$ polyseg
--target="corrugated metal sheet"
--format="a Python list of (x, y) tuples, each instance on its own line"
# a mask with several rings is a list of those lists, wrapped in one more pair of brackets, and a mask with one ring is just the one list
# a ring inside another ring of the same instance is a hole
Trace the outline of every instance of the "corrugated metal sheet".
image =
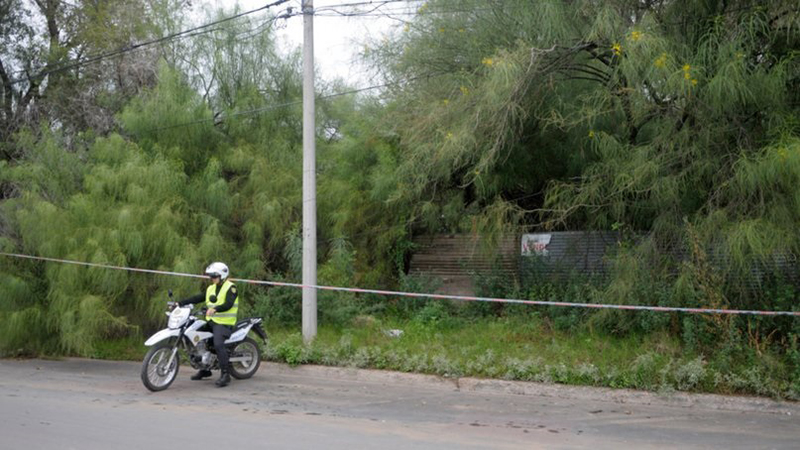
[[(527, 256), (520, 256), (520, 273), (523, 283), (528, 282), (537, 277), (562, 278), (573, 276), (604, 276), (607, 272), (609, 265), (608, 257), (619, 245), (621, 235), (617, 232), (591, 232), (576, 231), (572, 232), (557, 232), (536, 234), (549, 236), (549, 243), (534, 254)], [(520, 253), (524, 250), (521, 246)]]
[(417, 248), (411, 259), (410, 273), (442, 278), (446, 282), (455, 279), (468, 280), (475, 274), (491, 274), (509, 277), (510, 281), (527, 279), (534, 276), (562, 277), (573, 275), (602, 275), (607, 269), (609, 252), (618, 246), (620, 235), (615, 232), (547, 232), (549, 243), (541, 249), (546, 256), (523, 256), (522, 235), (514, 234), (502, 235), (493, 251), (487, 253), (485, 244), (477, 234), (447, 234), (417, 237), (414, 241)]
[[(609, 272), (612, 259), (621, 243), (621, 233), (610, 231), (570, 231), (566, 232), (535, 233), (538, 242), (535, 249), (531, 246), (525, 246), (525, 235), (506, 234), (500, 238), (494, 252), (486, 253), (486, 246), (479, 236), (472, 234), (454, 234), (425, 236), (414, 239), (417, 249), (411, 259), (410, 273), (435, 277), (443, 281), (443, 287), (438, 291), (468, 295), (472, 292), (472, 279), (475, 274), (508, 276), (509, 283), (520, 282), (524, 285), (545, 280), (557, 281), (575, 277), (605, 278)], [(733, 274), (729, 270), (731, 263), (729, 258), (712, 251), (707, 257), (708, 264), (731, 286), (739, 286), (745, 289), (760, 289), (763, 282), (771, 275), (778, 274), (786, 281), (800, 287), (797, 258), (790, 254), (778, 254), (770, 261), (754, 266), (746, 273)], [(689, 249), (679, 247), (664, 251), (663, 256), (672, 259), (675, 263), (676, 276), (680, 262), (689, 260), (691, 256)], [(531, 256), (523, 256), (526, 250), (533, 250)]]

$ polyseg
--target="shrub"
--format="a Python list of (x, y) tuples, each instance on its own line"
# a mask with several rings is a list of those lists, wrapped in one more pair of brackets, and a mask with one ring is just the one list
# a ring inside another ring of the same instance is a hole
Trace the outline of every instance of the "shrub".
[(690, 390), (696, 388), (703, 380), (706, 375), (706, 362), (700, 356), (681, 365), (675, 370), (673, 374), (676, 386), (680, 390)]
[(300, 323), (302, 319), (302, 290), (289, 287), (274, 287), (253, 294), (253, 312), (255, 316), (264, 318), (269, 323), (284, 325), (295, 324)]
[(282, 361), (292, 366), (295, 366), (309, 362), (308, 348), (303, 344), (302, 337), (299, 333), (291, 336), (277, 345), (274, 350), (274, 354), (278, 360)]

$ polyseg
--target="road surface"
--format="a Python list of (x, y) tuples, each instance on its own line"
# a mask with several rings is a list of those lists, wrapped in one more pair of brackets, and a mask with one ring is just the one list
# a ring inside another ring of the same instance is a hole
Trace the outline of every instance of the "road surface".
[(720, 410), (701, 406), (681, 407), (662, 404), (635, 404), (599, 400), (460, 390), (453, 381), (430, 382), (436, 379), (389, 373), (368, 377), (357, 375), (363, 371), (333, 371), (323, 368), (292, 369), (276, 364), (264, 364), (252, 380), (234, 381), (228, 388), (215, 388), (213, 379), (196, 382), (188, 380), (193, 371), (184, 366), (170, 389), (155, 394), (146, 390), (139, 379), (139, 363), (70, 359), (60, 361), (38, 360), (0, 360), (0, 449), (136, 449), (196, 448), (345, 449), (428, 449), (689, 448), (800, 448), (800, 413), (796, 404), (788, 404), (783, 413)]

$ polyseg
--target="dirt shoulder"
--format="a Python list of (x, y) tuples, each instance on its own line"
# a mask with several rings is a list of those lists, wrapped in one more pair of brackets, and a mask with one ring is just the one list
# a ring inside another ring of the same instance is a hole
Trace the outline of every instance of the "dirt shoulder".
[(626, 403), (644, 405), (682, 407), (699, 407), (719, 410), (761, 412), (791, 415), (800, 415), (800, 402), (780, 401), (759, 397), (673, 392), (658, 393), (625, 389), (617, 389), (502, 380), (465, 377), (457, 378), (446, 378), (432, 375), (365, 369), (307, 365), (292, 367), (284, 364), (265, 362), (270, 371), (285, 374), (297, 373), (312, 376), (378, 382), (388, 382), (409, 385), (422, 385), (473, 392), (547, 397), (588, 401), (609, 401), (622, 404)]

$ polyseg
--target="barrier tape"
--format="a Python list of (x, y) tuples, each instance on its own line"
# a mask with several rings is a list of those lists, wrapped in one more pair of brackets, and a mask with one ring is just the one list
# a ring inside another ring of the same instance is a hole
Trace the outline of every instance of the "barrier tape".
[[(323, 290), (418, 298), (444, 299), (465, 301), (506, 303), (542, 306), (570, 307), (662, 312), (677, 312), (703, 314), (758, 315), (771, 316), (789, 316), (800, 317), (800, 311), (733, 310), (727, 309), (692, 308), (656, 306), (601, 304), (530, 300), (455, 295), (424, 293), (418, 293), (397, 291), (318, 285), (306, 285), (298, 283), (232, 278), (230, 280), (256, 285), (263, 285), (279, 287), (308, 288)], [(0, 252), (1, 256), (60, 263), (134, 272), (207, 279), (207, 276), (177, 272), (136, 268), (37, 256)]]

